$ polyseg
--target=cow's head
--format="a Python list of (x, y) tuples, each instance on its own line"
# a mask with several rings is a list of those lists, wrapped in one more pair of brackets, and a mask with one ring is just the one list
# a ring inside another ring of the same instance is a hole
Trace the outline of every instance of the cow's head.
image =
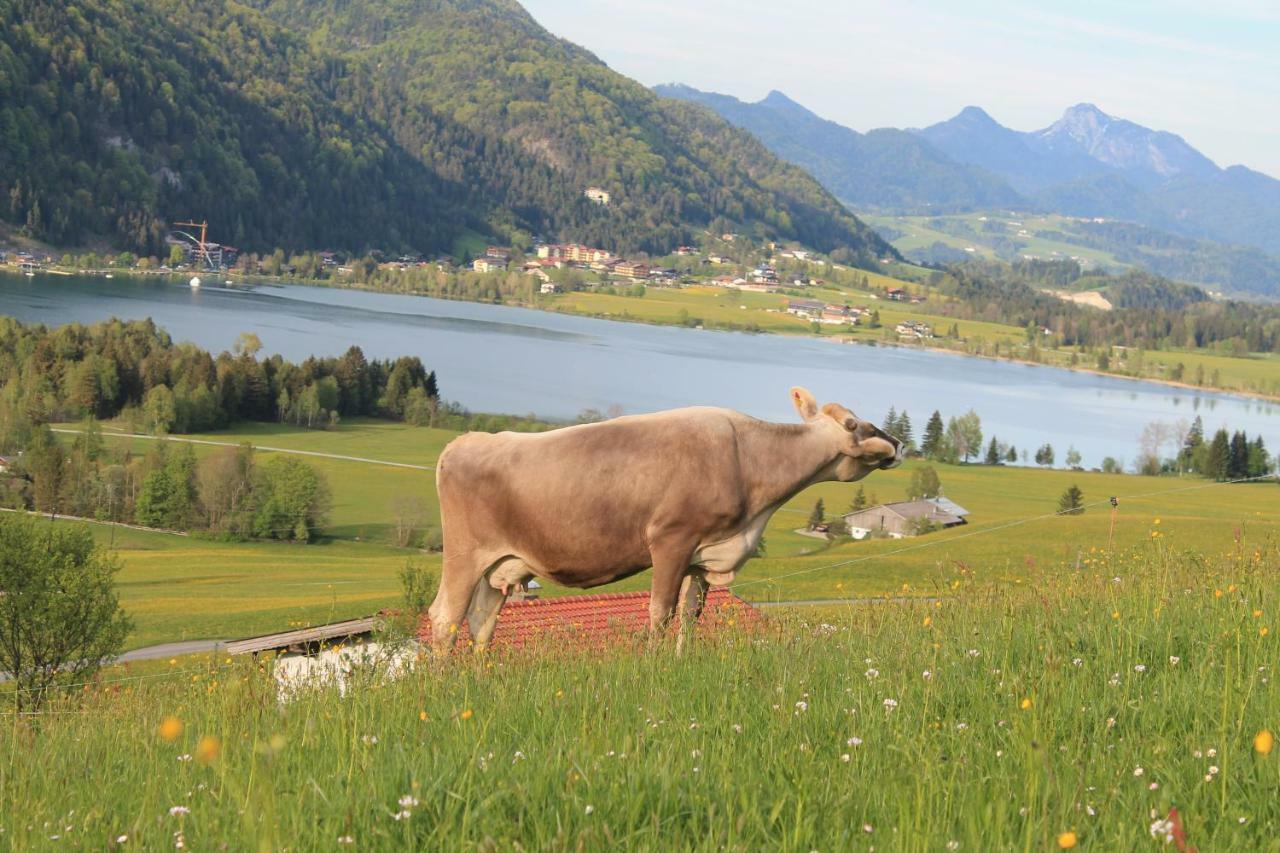
[(819, 407), (813, 395), (804, 388), (797, 387), (790, 390), (794, 406), (805, 422), (825, 432), (837, 446), (840, 455), (835, 464), (833, 473), (836, 479), (843, 482), (851, 482), (862, 479), (873, 471), (894, 468), (902, 463), (904, 452), (903, 443), (870, 422), (860, 419), (851, 411), (842, 405), (831, 403)]

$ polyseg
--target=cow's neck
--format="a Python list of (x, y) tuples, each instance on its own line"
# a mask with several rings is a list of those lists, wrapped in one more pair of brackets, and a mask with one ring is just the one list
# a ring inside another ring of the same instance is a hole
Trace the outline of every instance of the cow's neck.
[(833, 447), (830, 436), (822, 429), (809, 425), (783, 425), (769, 424), (767, 429), (750, 431), (747, 436), (738, 438), (744, 454), (749, 513), (753, 517), (763, 512), (771, 512), (812, 484), (833, 479), (833, 468), (839, 457), (839, 450)]

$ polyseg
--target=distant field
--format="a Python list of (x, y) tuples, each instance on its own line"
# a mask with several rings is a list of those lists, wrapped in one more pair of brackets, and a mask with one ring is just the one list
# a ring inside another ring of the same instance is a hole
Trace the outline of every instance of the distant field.
[[(903, 236), (891, 242), (904, 254), (920, 249), (926, 249), (934, 243), (939, 242), (962, 251), (972, 247), (977, 257), (997, 258), (994, 240), (1007, 239), (1024, 244), (1017, 255), (1029, 255), (1046, 260), (1077, 258), (1105, 267), (1125, 267), (1112, 253), (1058, 239), (1052, 232), (1062, 232), (1069, 219), (1057, 214), (1041, 215), (1001, 212), (975, 212), (932, 216), (861, 216), (874, 227), (889, 227), (903, 232)], [(985, 226), (996, 230), (984, 230)]]
[[(1198, 479), (1156, 478), (1020, 468), (938, 465), (945, 493), (971, 511), (971, 524), (916, 539), (854, 542), (836, 547), (793, 531), (803, 526), (816, 498), (822, 497), (830, 515), (848, 506), (858, 486), (830, 483), (809, 488), (775, 515), (766, 532), (767, 556), (751, 561), (740, 576), (739, 590), (747, 599), (834, 599), (908, 591), (925, 594), (941, 591), (960, 576), (1003, 582), (1025, 581), (1095, 557), (1107, 545), (1110, 511), (1094, 507), (1081, 516), (1048, 518), (1001, 529), (1009, 523), (1055, 512), (1058, 497), (1067, 486), (1078, 483), (1088, 502), (1122, 497), (1115, 534), (1116, 548), (1147, 542), (1156, 531), (1170, 547), (1215, 553), (1232, 547), (1238, 530), (1252, 537), (1280, 536), (1280, 489), (1273, 483), (1214, 487)], [(391, 496), (418, 493), (429, 503), (433, 525), (436, 511), (432, 474), (372, 464), (307, 457), (328, 476), (336, 499), (327, 541), (314, 545), (220, 543), (158, 534), (115, 531), (115, 543), (126, 566), (120, 578), (123, 602), (139, 623), (131, 647), (169, 640), (245, 635), (285, 627), (292, 621), (318, 622), (366, 613), (395, 602), (398, 592), (397, 571), (414, 552), (390, 547)], [(332, 431), (311, 431), (277, 425), (260, 425), (197, 437), (423, 464), (432, 464), (453, 433), (375, 421), (349, 422)], [(862, 483), (869, 497), (882, 502), (904, 498), (912, 469), (923, 463), (912, 461), (899, 470), (874, 474)], [(647, 575), (618, 584), (619, 589), (644, 588)], [(100, 537), (111, 539), (110, 529), (98, 526)], [(859, 562), (821, 570), (823, 566), (855, 560)], [(547, 594), (573, 592), (552, 588)]]

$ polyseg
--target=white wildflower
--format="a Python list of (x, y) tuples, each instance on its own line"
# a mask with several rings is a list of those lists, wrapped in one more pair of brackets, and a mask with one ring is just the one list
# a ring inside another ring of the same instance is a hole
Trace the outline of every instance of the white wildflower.
[(406, 820), (411, 817), (411, 812), (407, 810), (402, 810), (397, 812), (392, 815), (393, 819), (397, 821)]
[(192, 760), (192, 756), (189, 754), (182, 754), (176, 757), (179, 762), (189, 762)]
[(398, 801), (398, 805), (403, 809), (407, 809), (417, 807), (419, 804), (419, 800), (411, 795), (404, 795)]
[(177, 805), (179, 806), (174, 806), (169, 809), (169, 814), (172, 816), (176, 816), (185, 815), (190, 813), (190, 809), (185, 806)]
[(854, 736), (847, 739), (846, 745), (853, 747), (859, 746), (863, 743), (862, 739), (856, 736)]
[(878, 669), (870, 668), (866, 670), (865, 675), (868, 680), (873, 680), (879, 677), (880, 673)]
[(966, 653), (968, 657), (975, 658), (980, 656), (981, 654), (980, 650), (976, 649), (969, 649)]
[(732, 730), (736, 733), (741, 734), (745, 728), (740, 724), (736, 723), (732, 725)]
[(795, 706), (797, 713), (803, 712), (807, 711), (808, 707), (808, 703), (804, 701), (799, 701), (795, 703)]
[(1149, 831), (1152, 838), (1167, 844), (1172, 843), (1174, 839), (1174, 823), (1170, 820), (1162, 820), (1158, 819), (1150, 825)]
[(1146, 666), (1143, 664), (1138, 664), (1134, 666), (1134, 671), (1138, 673), (1144, 673), (1146, 670)]
[(864, 832), (869, 834), (873, 832), (873, 827), (868, 823), (864, 823), (862, 828)]
[(337, 838), (337, 843), (343, 845), (349, 845), (354, 844), (354, 838), (350, 835), (344, 835)]
[(1209, 766), (1208, 772), (1210, 776), (1216, 776), (1220, 772), (1218, 766)]
[(1086, 804), (1086, 808), (1085, 809), (1087, 814), (1092, 817), (1097, 815), (1097, 813), (1094, 807), (1090, 804)]
[(1072, 660), (1072, 664), (1077, 667), (1082, 666), (1083, 662), (1082, 658), (1077, 657)]
[(584, 813), (589, 816), (594, 813), (594, 806), (590, 804), (585, 805)]
[(1133, 777), (1140, 777), (1144, 775), (1144, 769), (1140, 766), (1136, 766), (1133, 772)]
[(514, 764), (526, 759), (527, 757), (522, 751), (518, 750), (513, 754), (513, 759), (512, 763)]
[(128, 835), (120, 835), (114, 840), (118, 844), (124, 844), (128, 842)]
[(886, 709), (890, 711), (894, 710), (898, 706), (898, 702), (894, 699), (890, 698), (883, 699), (883, 705)]
[(849, 763), (851, 760), (851, 755), (848, 753), (844, 753), (840, 755), (840, 760), (845, 763)]
[(922, 671), (922, 678), (925, 680), (931, 680), (932, 676), (932, 672), (928, 670)]
[(1175, 666), (1179, 664), (1181, 659), (1179, 656), (1174, 655), (1169, 657), (1169, 663)]

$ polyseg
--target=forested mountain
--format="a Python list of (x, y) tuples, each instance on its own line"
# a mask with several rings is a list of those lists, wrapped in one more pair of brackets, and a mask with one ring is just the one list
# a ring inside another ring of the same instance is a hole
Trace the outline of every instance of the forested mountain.
[(775, 154), (806, 169), (842, 201), (863, 208), (887, 208), (925, 212), (1017, 206), (1026, 202), (1001, 179), (981, 168), (956, 162), (915, 134), (887, 127), (862, 134), (820, 117), (776, 90), (757, 103), (746, 103), (732, 97), (673, 84), (654, 88), (662, 96), (708, 105), (729, 122), (754, 134)]
[[(816, 182), (707, 110), (666, 101), (605, 66), (584, 50), (554, 38), (509, 0), (279, 0), (81, 0), (0, 0), (0, 216), (36, 237), (61, 245), (105, 237), (120, 248), (155, 252), (170, 220), (208, 218), (215, 237), (245, 249), (306, 248), (449, 250), (465, 232), (519, 244), (535, 236), (601, 243), (617, 251), (666, 251), (706, 227), (799, 241), (854, 261), (893, 252)], [(601, 186), (613, 195), (610, 205), (593, 204), (581, 194), (587, 185)]]

